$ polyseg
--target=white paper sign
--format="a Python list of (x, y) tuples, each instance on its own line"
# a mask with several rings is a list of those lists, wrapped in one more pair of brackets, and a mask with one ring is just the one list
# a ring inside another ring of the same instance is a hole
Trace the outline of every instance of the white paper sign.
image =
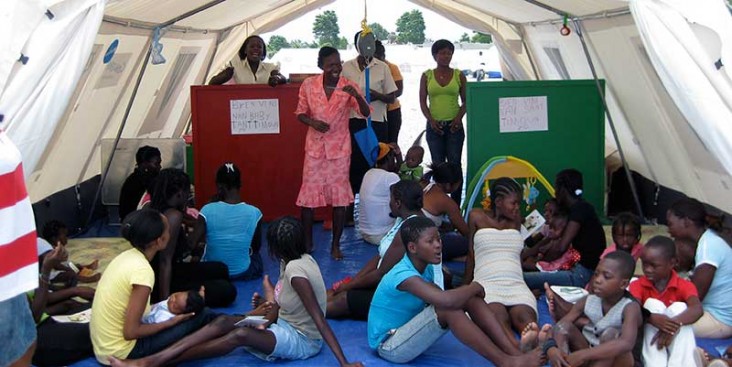
[(231, 132), (232, 135), (262, 134), (278, 134), (280, 131), (279, 104), (277, 99), (250, 99), (246, 100), (230, 100)]
[(548, 131), (548, 123), (547, 96), (537, 96), (535, 97), (521, 97), (499, 98), (499, 116), (500, 124), (499, 131), (502, 133), (535, 131)]

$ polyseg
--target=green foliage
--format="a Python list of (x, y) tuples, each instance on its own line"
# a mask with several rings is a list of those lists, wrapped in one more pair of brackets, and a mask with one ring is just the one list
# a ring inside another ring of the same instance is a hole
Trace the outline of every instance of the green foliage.
[(316, 43), (314, 47), (314, 43), (312, 44), (302, 40), (297, 39), (290, 41), (290, 47), (295, 48), (311, 48), (318, 47)]
[(281, 48), (287, 48), (291, 47), (290, 43), (286, 39), (285, 37), (277, 35), (273, 35), (270, 39), (267, 45), (267, 53), (269, 57), (270, 57), (277, 53)]
[(458, 41), (458, 42), (463, 43), (465, 43), (470, 42), (470, 38), (468, 34), (467, 33), (463, 33)]
[[(492, 41), (492, 37), (491, 35), (473, 31), (473, 35), (470, 41), (473, 43), (481, 43), (488, 44), (493, 43)], [(465, 36), (467, 36), (466, 33)]]
[(328, 10), (316, 16), (313, 26), (313, 32), (318, 46), (330, 46), (338, 48), (341, 40), (339, 36), (340, 32), (338, 24), (338, 19), (336, 14), (334, 11)]
[(384, 41), (388, 39), (389, 33), (381, 24), (377, 23), (373, 23), (369, 24), (369, 26), (372, 30), (377, 40)]
[(411, 10), (413, 11), (406, 12), (400, 16), (396, 23), (397, 27), (397, 43), (403, 44), (407, 43), (418, 44), (424, 43), (425, 39), (425, 25), (422, 13), (418, 10)]

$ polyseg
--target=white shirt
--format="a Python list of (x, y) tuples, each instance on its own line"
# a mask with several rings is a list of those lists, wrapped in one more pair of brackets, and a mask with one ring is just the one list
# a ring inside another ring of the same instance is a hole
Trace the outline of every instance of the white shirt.
[[(385, 63), (374, 58), (369, 65), (370, 73), (370, 89), (383, 94), (389, 94), (394, 92), (398, 89), (391, 74), (389, 66)], [(357, 58), (348, 61), (344, 63), (341, 75), (346, 78), (358, 84), (365, 96), (365, 72), (360, 69)], [(373, 109), (371, 114), (372, 120), (382, 122), (386, 120), (387, 104), (381, 101), (374, 101), (373, 98), (370, 104)], [(361, 118), (354, 110), (351, 114), (351, 118)]]
[(155, 324), (164, 322), (176, 316), (170, 312), (167, 304), (168, 300), (166, 299), (155, 304), (151, 306), (150, 312), (142, 317), (142, 323), (147, 324)]
[(237, 54), (229, 63), (234, 69), (233, 78), (236, 84), (267, 84), (272, 71), (279, 70), (279, 65), (277, 64), (260, 61), (256, 73), (253, 72), (248, 61), (245, 59), (241, 60)]
[(359, 218), (359, 231), (363, 234), (371, 236), (382, 236), (388, 232), (393, 225), (395, 219), (389, 216), (390, 210), (389, 204), (390, 198), (390, 187), (401, 179), (397, 174), (378, 168), (372, 168), (365, 173), (360, 191)]

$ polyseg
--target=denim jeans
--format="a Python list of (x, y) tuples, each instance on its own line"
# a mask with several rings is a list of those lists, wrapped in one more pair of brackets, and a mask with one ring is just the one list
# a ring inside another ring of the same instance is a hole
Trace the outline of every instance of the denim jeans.
[(589, 281), (594, 271), (579, 264), (576, 264), (573, 268), (567, 271), (545, 272), (524, 272), (524, 279), (527, 285), (531, 289), (539, 289), (543, 291), (545, 282), (550, 285), (571, 286), (581, 287), (584, 288)]
[(0, 340), (2, 340), (2, 344), (0, 344), (0, 366), (6, 366), (11, 364), (24, 355), (36, 338), (36, 327), (29, 307), (27, 295), (24, 293), (0, 302)]
[[(462, 126), (457, 132), (450, 132), (450, 125), (451, 121), (437, 121), (444, 135), (440, 135), (434, 131), (428, 122), (426, 128), (426, 138), (432, 159), (433, 163), (449, 162), (458, 164), (461, 168), (461, 177), (462, 175), (462, 168), (461, 163), (462, 151), (465, 138), (465, 132)], [(462, 189), (458, 189), (456, 192), (451, 193), (451, 197), (460, 205)]]
[(446, 333), (448, 329), (443, 329), (439, 323), (434, 306), (428, 306), (408, 322), (404, 325), (394, 330), (391, 336), (384, 340), (377, 350), (380, 357), (392, 363), (408, 363), (423, 353)]

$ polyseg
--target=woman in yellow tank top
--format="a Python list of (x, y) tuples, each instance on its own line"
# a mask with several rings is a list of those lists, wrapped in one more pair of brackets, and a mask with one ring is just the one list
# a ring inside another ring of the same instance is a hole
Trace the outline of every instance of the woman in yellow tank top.
[[(425, 71), (422, 75), (420, 85), (420, 103), (422, 112), (427, 120), (426, 137), (433, 163), (451, 162), (461, 166), (462, 149), (465, 136), (462, 119), (466, 112), (466, 103), (465, 91), (466, 77), (457, 69), (450, 68), (450, 64), (454, 50), (454, 45), (449, 41), (442, 39), (434, 43), (431, 50), (437, 64), (436, 68)], [(460, 205), (462, 186), (450, 195), (456, 203)], [(460, 97), (461, 104), (457, 99)]]

